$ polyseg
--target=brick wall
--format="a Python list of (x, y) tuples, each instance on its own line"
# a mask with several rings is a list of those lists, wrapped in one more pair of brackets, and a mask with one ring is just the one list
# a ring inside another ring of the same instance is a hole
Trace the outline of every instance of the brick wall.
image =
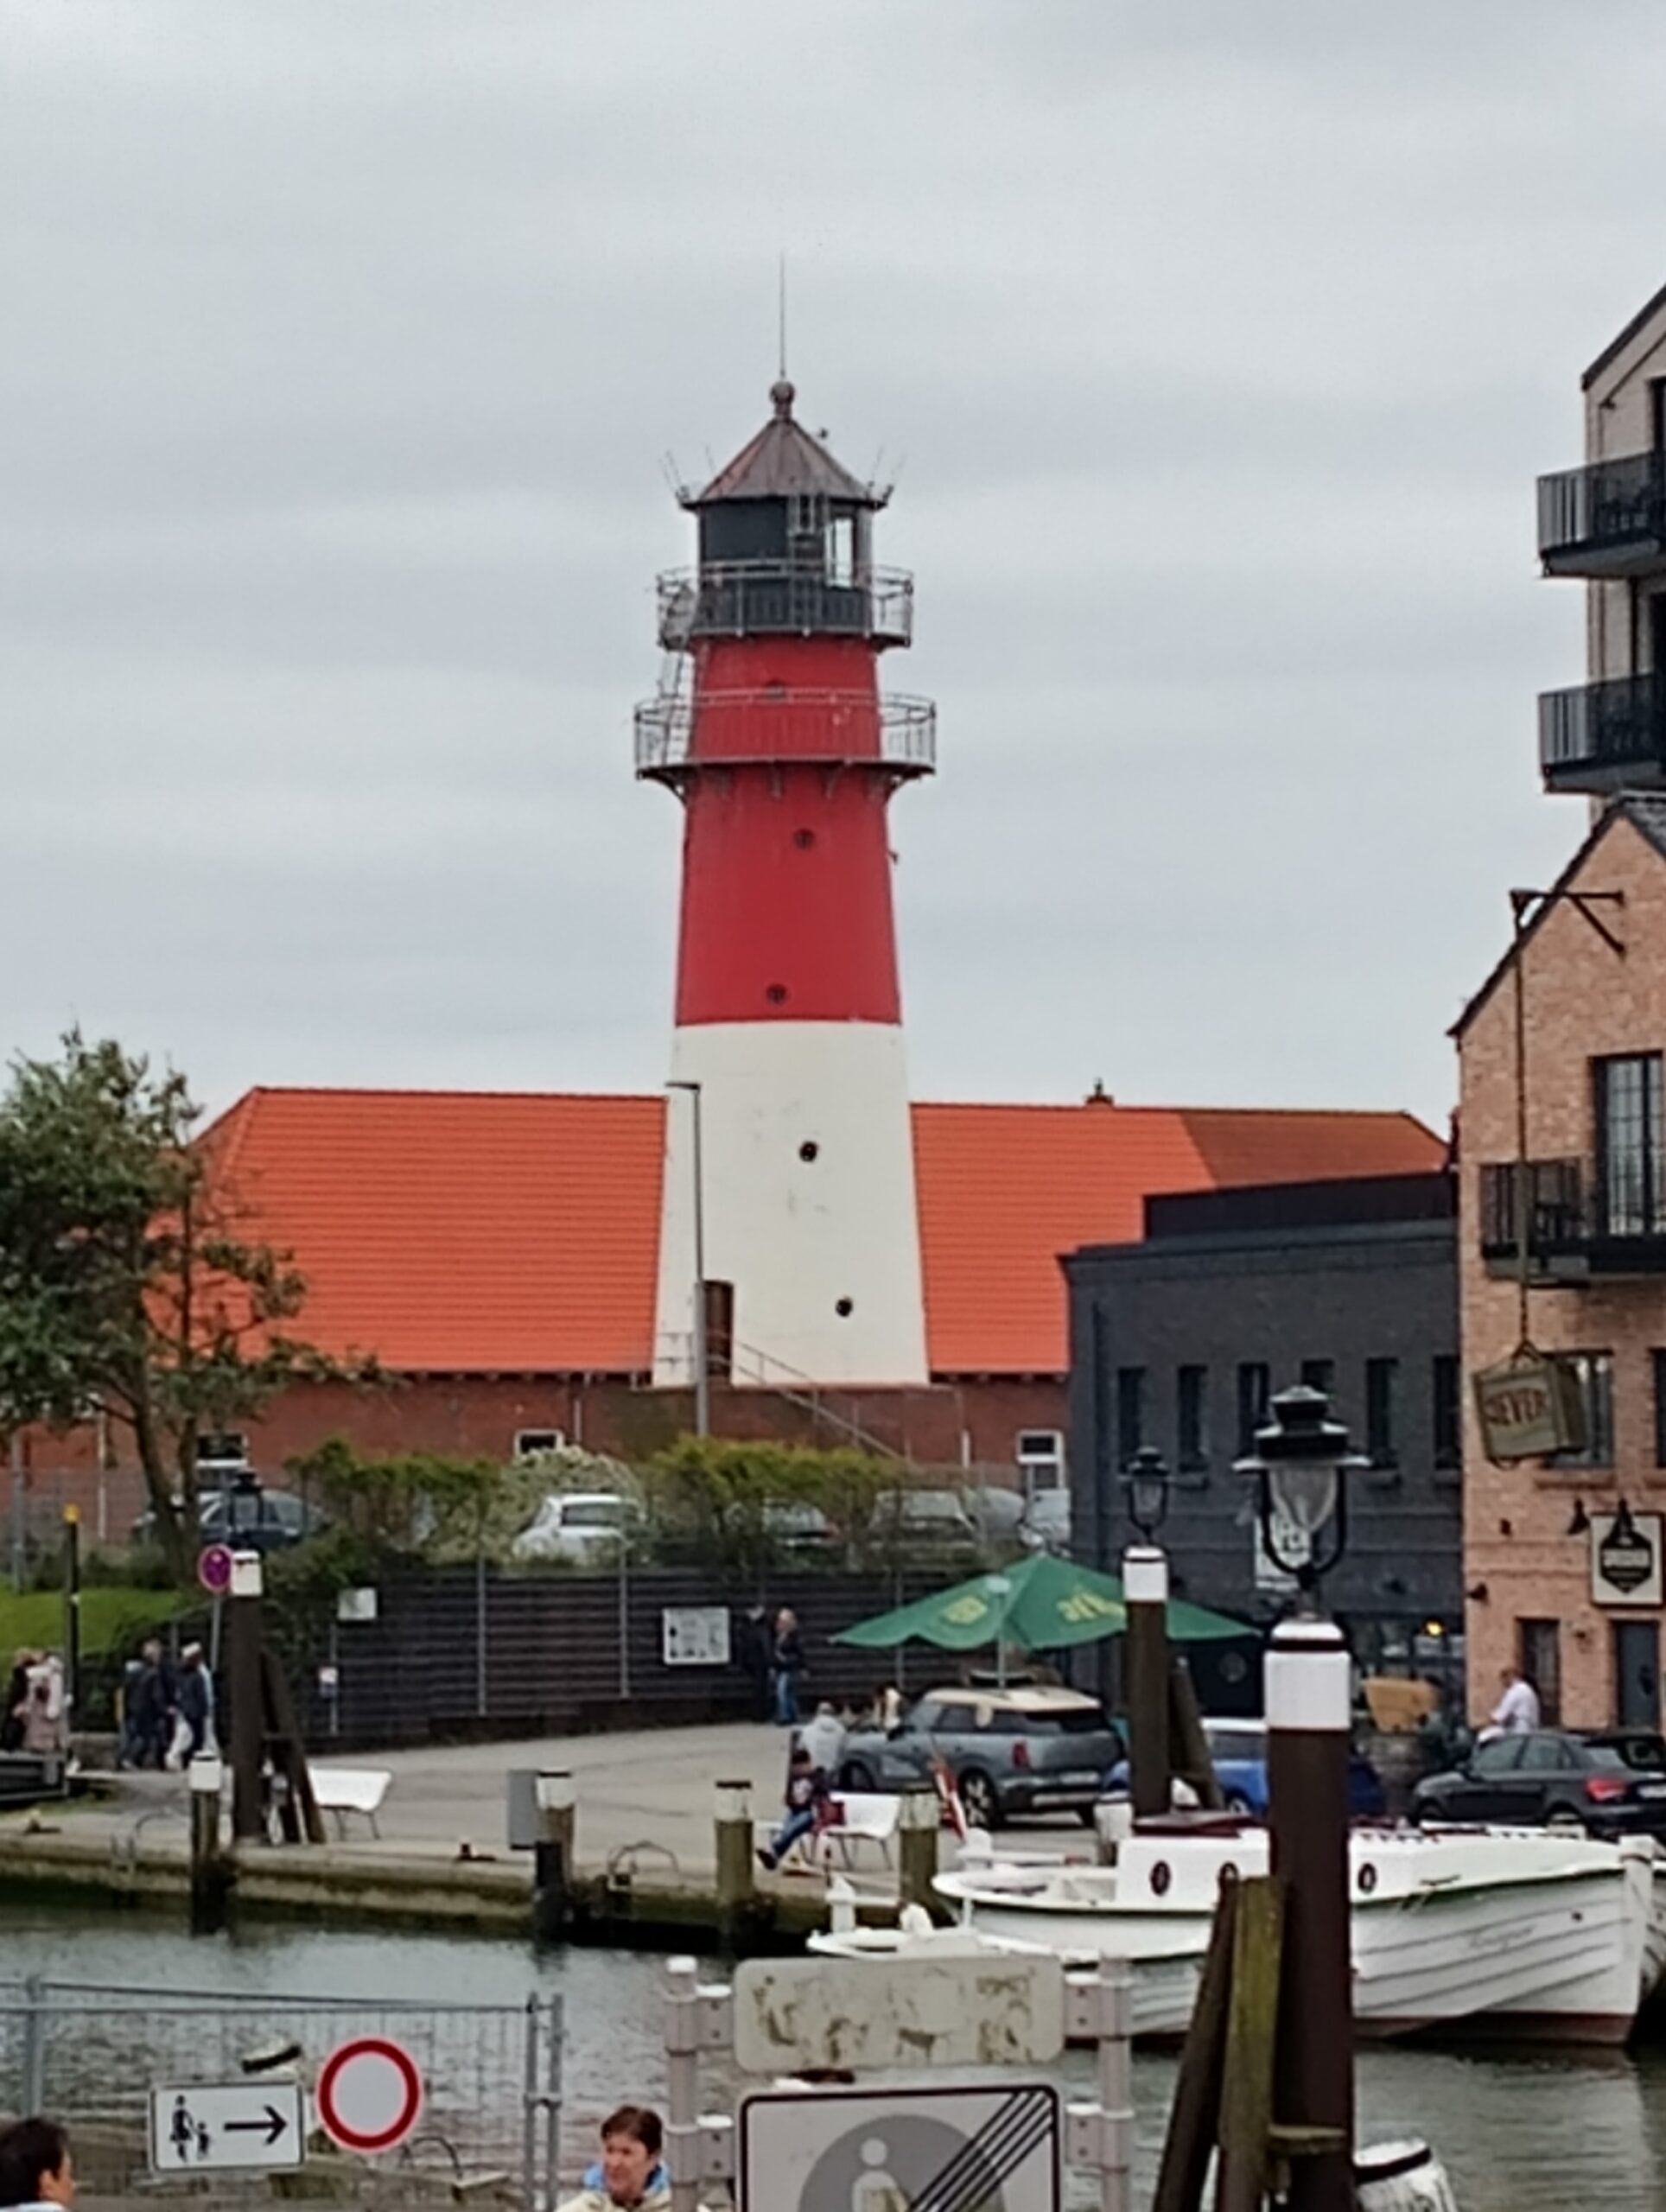
[[(1575, 1499), (1609, 1508), (1622, 1493), (1637, 1510), (1666, 1507), (1666, 1470), (1655, 1467), (1652, 1352), (1666, 1344), (1666, 1276), (1647, 1274), (1584, 1287), (1530, 1292), (1529, 1332), (1541, 1351), (1608, 1351), (1614, 1356), (1616, 1446), (1612, 1469), (1552, 1470), (1536, 1463), (1499, 1467), (1486, 1459), (1469, 1394), (1465, 1407), (1465, 1583), (1487, 1593), (1467, 1602), (1471, 1710), (1491, 1709), (1501, 1667), (1517, 1657), (1519, 1621), (1559, 1621), (1563, 1719), (1573, 1726), (1603, 1725), (1616, 1717), (1611, 1624), (1616, 1618), (1657, 1619), (1657, 1614), (1599, 1608), (1591, 1599), (1589, 1541), (1567, 1533)], [(1574, 879), (1578, 889), (1624, 892), (1624, 910), (1606, 914), (1627, 947), (1619, 959), (1575, 909), (1561, 905), (1548, 913), (1525, 950), (1529, 1158), (1593, 1157), (1594, 1141), (1592, 1057), (1666, 1048), (1666, 861), (1628, 819), (1613, 818)], [(1516, 1285), (1492, 1278), (1480, 1257), (1478, 1208), (1482, 1164), (1514, 1160), (1517, 1151), (1513, 980), (1507, 973), (1460, 1037), (1460, 1281), (1464, 1363), (1470, 1374), (1509, 1356), (1520, 1336)]]

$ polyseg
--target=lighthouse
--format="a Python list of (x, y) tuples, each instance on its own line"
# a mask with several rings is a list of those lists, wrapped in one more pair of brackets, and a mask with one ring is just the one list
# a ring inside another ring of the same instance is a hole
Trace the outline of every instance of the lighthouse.
[(655, 1381), (692, 1381), (702, 1342), (711, 1371), (738, 1384), (911, 1384), (928, 1379), (919, 1227), (892, 893), (888, 806), (896, 790), (935, 767), (935, 709), (930, 701), (881, 692), (880, 657), (911, 641), (912, 579), (873, 561), (874, 524), (889, 493), (854, 477), (794, 417), (794, 388), (784, 377), (771, 388), (772, 418), (703, 490), (678, 494), (698, 526), (697, 567), (658, 579), (659, 642), (668, 656), (658, 696), (636, 710), (636, 772), (670, 787), (684, 809), (680, 923), (658, 1278)]

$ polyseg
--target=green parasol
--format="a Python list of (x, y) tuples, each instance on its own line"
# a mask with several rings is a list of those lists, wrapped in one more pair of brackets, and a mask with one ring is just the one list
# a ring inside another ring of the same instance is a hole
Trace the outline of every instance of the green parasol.
[[(1128, 1624), (1122, 1585), (1113, 1577), (1048, 1554), (1037, 1554), (1008, 1568), (985, 1573), (842, 1630), (832, 1641), (862, 1648), (892, 1648), (915, 1638), (961, 1652), (998, 1642), (1034, 1651), (1096, 1641), (1123, 1632)], [(1256, 1633), (1251, 1626), (1180, 1600), (1170, 1600), (1167, 1611), (1168, 1636), (1175, 1643), (1237, 1638)]]

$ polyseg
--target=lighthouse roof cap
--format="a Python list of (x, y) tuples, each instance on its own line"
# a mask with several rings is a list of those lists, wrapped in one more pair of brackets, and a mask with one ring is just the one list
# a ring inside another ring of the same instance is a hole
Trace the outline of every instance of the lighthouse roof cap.
[(836, 502), (877, 510), (887, 503), (889, 490), (861, 481), (842, 465), (822, 442), (805, 429), (794, 417), (795, 386), (783, 376), (771, 386), (772, 417), (754, 436), (703, 489), (683, 500), (690, 509), (732, 501), (819, 494)]

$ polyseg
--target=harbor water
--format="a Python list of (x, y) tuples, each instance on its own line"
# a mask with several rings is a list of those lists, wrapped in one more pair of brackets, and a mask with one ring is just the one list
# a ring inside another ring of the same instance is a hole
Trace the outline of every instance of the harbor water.
[[(228, 1994), (518, 2004), (534, 1992), (563, 1993), (567, 2024), (563, 2168), (575, 2172), (590, 2154), (597, 2120), (624, 2097), (664, 2098), (659, 1997), (662, 1961), (644, 1954), (575, 1949), (536, 1959), (530, 1950), (498, 1939), (272, 1928), (194, 1939), (158, 1918), (79, 1913), (70, 1918), (0, 1908), (0, 1980), (39, 1974), (54, 1980), (169, 1991), (211, 1989)], [(1666, 2201), (1666, 2047), (1644, 2047), (1633, 2055), (1555, 2056), (1541, 2050), (1473, 2053), (1413, 2047), (1366, 2049), (1358, 2067), (1362, 2131), (1368, 2139), (1420, 2133), (1434, 2143), (1454, 2181), (1463, 2212), (1557, 2212), (1582, 2202), (1611, 2212), (1656, 2212)], [(1174, 2070), (1171, 2057), (1139, 2054), (1134, 2064), (1141, 2198), (1154, 2176)], [(1054, 2074), (1066, 2095), (1091, 2095), (1091, 2055), (1068, 2053)], [(707, 2077), (715, 2088), (736, 2087), (715, 2069)]]

